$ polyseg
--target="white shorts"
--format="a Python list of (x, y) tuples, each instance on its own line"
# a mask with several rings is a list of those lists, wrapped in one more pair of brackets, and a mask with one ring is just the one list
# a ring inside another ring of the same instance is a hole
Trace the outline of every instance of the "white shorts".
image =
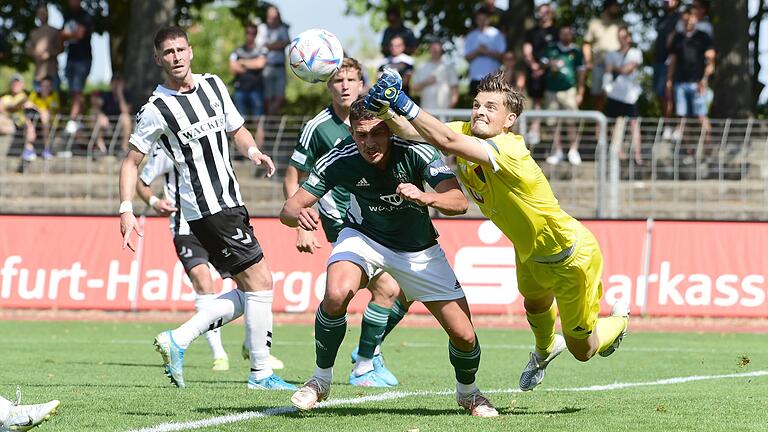
[(382, 271), (389, 273), (398, 283), (409, 301), (429, 302), (453, 300), (466, 297), (442, 249), (438, 244), (422, 251), (414, 252), (398, 251), (387, 248), (358, 231), (351, 228), (342, 228), (328, 261), (328, 265), (340, 261), (348, 261), (358, 265), (370, 279)]

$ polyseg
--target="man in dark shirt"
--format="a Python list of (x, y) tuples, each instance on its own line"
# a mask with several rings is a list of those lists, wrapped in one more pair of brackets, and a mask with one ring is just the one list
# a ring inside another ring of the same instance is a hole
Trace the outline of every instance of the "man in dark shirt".
[[(697, 117), (705, 131), (710, 131), (710, 124), (707, 115), (712, 93), (708, 86), (708, 81), (714, 71), (715, 53), (712, 39), (704, 32), (696, 29), (698, 17), (687, 9), (682, 18), (685, 25), (685, 32), (676, 34), (672, 40), (669, 56), (669, 66), (666, 83), (666, 93), (667, 99), (670, 103), (674, 95), (676, 114), (680, 117)], [(679, 129), (675, 136), (681, 137), (683, 132)]]
[[(526, 65), (527, 75), (526, 84), (528, 95), (532, 100), (534, 109), (541, 109), (545, 90), (545, 74), (546, 70), (540, 63), (540, 59), (544, 57), (549, 46), (558, 42), (558, 30), (554, 24), (554, 13), (549, 2), (539, 5), (536, 16), (538, 21), (536, 26), (526, 32), (523, 48), (523, 53)], [(539, 134), (540, 120), (534, 120), (530, 131), (526, 139), (530, 145), (537, 145), (540, 141)]]
[(90, 71), (92, 62), (91, 37), (93, 30), (93, 19), (91, 15), (81, 8), (80, 0), (68, 0), (69, 11), (65, 16), (65, 24), (61, 35), (66, 44), (67, 60), (65, 74), (68, 84), (69, 91), (72, 98), (72, 106), (70, 112), (70, 119), (67, 124), (65, 130), (71, 134), (75, 133), (78, 127), (76, 120), (83, 110), (84, 101), (83, 90)]
[(405, 44), (405, 54), (412, 55), (416, 50), (417, 46), (417, 41), (412, 30), (411, 30), (403, 24), (401, 13), (399, 7), (395, 6), (390, 6), (386, 12), (386, 17), (389, 25), (384, 32), (381, 43), (381, 52), (385, 57), (389, 57), (392, 55), (390, 51), (390, 41), (394, 36), (398, 36), (402, 37)]
[(666, 117), (671, 116), (672, 112), (666, 108), (672, 105), (667, 103), (665, 88), (665, 84), (667, 76), (667, 62), (669, 54), (669, 46), (675, 31), (675, 27), (680, 18), (680, 14), (678, 10), (679, 0), (664, 0), (663, 5), (664, 14), (658, 19), (655, 27), (657, 36), (654, 46), (653, 69), (653, 88)]

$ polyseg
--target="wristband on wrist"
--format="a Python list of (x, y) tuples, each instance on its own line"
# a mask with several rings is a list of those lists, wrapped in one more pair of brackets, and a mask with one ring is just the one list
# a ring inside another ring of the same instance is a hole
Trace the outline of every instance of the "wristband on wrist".
[(156, 203), (157, 203), (161, 200), (159, 198), (153, 195), (153, 196), (150, 197), (148, 202), (150, 206), (154, 207)]
[(131, 201), (124, 201), (120, 203), (119, 210), (119, 214), (122, 214), (128, 212), (133, 212), (133, 208), (132, 203)]
[(256, 147), (254, 146), (252, 146), (248, 148), (248, 156), (251, 160), (255, 154), (261, 154), (260, 150)]

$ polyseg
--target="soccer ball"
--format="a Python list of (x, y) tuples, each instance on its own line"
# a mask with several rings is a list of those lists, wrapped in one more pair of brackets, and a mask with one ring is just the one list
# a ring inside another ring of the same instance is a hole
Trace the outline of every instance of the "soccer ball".
[(342, 45), (335, 35), (323, 29), (310, 29), (301, 33), (291, 41), (289, 52), (289, 56), (291, 69), (297, 77), (309, 83), (326, 82), (340, 67), (344, 57)]

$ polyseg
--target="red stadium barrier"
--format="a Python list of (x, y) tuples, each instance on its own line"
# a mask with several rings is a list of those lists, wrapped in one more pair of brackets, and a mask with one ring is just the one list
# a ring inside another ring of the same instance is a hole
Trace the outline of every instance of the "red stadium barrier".
[[(166, 218), (147, 218), (145, 225), (145, 236), (137, 254), (121, 250), (117, 217), (0, 216), (0, 308), (137, 310), (193, 310), (193, 295), (189, 281), (175, 256)], [(648, 231), (645, 221), (586, 221), (587, 225), (599, 239), (605, 259), (603, 311), (610, 309), (607, 305), (618, 299), (630, 300), (634, 314), (642, 311), (655, 316), (768, 317), (765, 273), (768, 263), (768, 223), (656, 221)], [(515, 279), (514, 251), (510, 244), (490, 222), (478, 220), (442, 219), (435, 222), (441, 235), (440, 241), (464, 288), (474, 313), (487, 314), (523, 313)], [(322, 297), (325, 280), (325, 261), (330, 250), (328, 243), (316, 255), (300, 254), (294, 249), (295, 234), (276, 219), (252, 219), (253, 226), (266, 253), (275, 281), (275, 311), (295, 312), (314, 311)], [(216, 290), (230, 290), (234, 284), (229, 280), (223, 281), (214, 273)], [(352, 303), (351, 311), (362, 311), (368, 297), (364, 293)], [(646, 252), (646, 244), (651, 244), (649, 257)]]

